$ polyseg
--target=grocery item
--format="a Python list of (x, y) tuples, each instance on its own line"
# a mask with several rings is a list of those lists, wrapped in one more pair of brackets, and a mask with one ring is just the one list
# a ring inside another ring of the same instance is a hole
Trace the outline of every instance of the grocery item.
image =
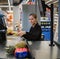
[(15, 48), (14, 46), (9, 46), (5, 48), (7, 53), (10, 54), (14, 54)]
[(27, 45), (25, 41), (21, 41), (15, 45), (15, 48), (23, 48), (27, 46), (25, 45)]

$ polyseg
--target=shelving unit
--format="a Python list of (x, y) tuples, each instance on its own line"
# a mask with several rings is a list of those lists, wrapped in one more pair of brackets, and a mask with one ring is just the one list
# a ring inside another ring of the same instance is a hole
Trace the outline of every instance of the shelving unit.
[(58, 36), (58, 21), (59, 17), (58, 14), (55, 14), (54, 17), (54, 26), (53, 24), (54, 28), (53, 26), (54, 30), (54, 40), (56, 40), (57, 42)]

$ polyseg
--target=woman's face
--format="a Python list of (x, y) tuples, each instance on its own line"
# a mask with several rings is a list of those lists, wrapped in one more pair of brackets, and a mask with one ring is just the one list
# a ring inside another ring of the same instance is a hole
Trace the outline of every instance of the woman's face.
[(32, 25), (36, 25), (34, 24), (38, 21), (32, 16), (33, 15), (29, 16), (29, 21)]

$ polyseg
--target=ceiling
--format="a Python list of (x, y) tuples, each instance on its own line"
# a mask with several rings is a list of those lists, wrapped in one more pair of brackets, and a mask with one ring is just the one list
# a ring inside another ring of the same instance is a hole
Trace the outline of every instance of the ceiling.
[(50, 5), (52, 2), (54, 5), (54, 7), (58, 7), (58, 0), (44, 0), (46, 4)]
[[(58, 1), (60, 0), (42, 0), (45, 1), (45, 2), (47, 5), (51, 5), (52, 2), (54, 4), (54, 8), (58, 8)], [(3, 5), (8, 5), (8, 0), (0, 0), (0, 6)], [(11, 1), (13, 0), (9, 0)]]
[[(49, 4), (54, 3), (54, 7), (58, 7), (58, 0), (44, 0), (46, 4), (51, 5)], [(0, 0), (0, 5), (3, 4), (8, 4), (8, 0)]]

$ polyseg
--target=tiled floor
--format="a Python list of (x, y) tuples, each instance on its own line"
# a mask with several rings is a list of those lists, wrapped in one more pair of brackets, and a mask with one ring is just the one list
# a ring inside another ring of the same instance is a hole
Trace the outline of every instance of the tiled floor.
[[(32, 51), (32, 55), (36, 58), (34, 59), (60, 59), (60, 48), (59, 48), (55, 45), (56, 46), (52, 47), (49, 46), (50, 42), (48, 41), (43, 41), (39, 42), (41, 41), (38, 41), (34, 42), (29, 42), (30, 46), (29, 45), (30, 49), (31, 51), (32, 49), (31, 53)], [(11, 59), (16, 59), (14, 57), (10, 57), (9, 55), (9, 57), (7, 56), (4, 48), (6, 48), (4, 46), (0, 45), (0, 58)], [(12, 37), (10, 41), (10, 38), (8, 41), (7, 39), (7, 44), (5, 45), (13, 45), (20, 41), (20, 38), (16, 38), (12, 39)]]

